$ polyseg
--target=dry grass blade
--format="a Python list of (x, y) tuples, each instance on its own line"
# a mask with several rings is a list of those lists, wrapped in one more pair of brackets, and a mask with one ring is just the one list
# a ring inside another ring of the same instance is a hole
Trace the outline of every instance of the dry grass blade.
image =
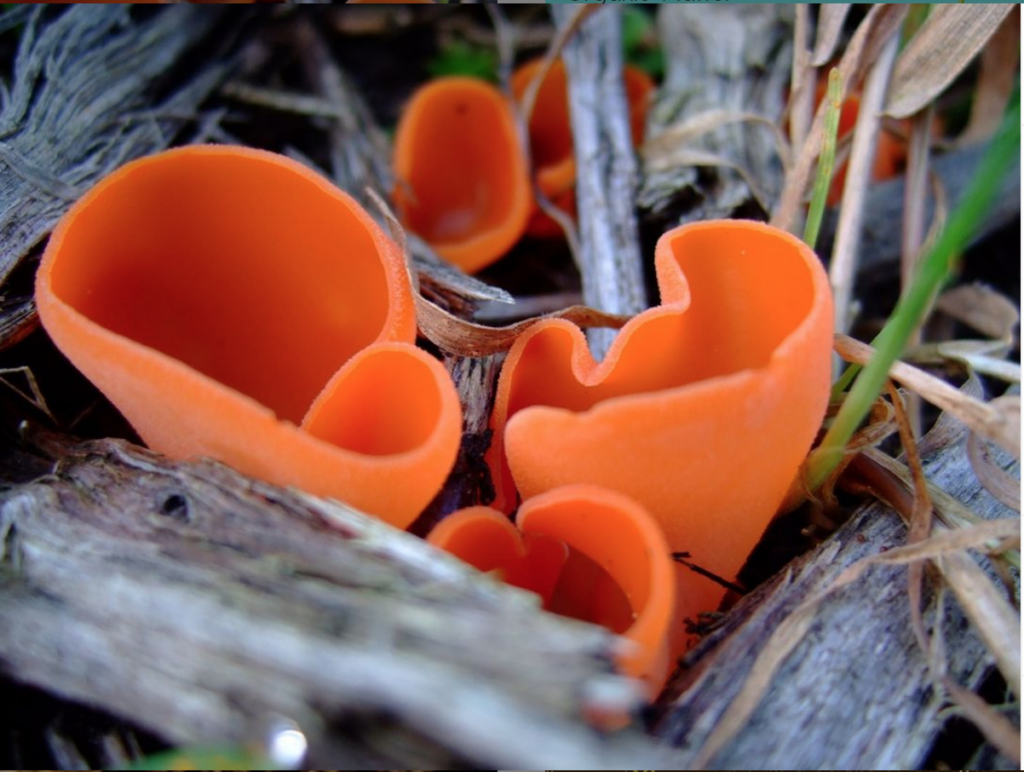
[[(947, 528), (961, 528), (981, 521), (977, 515), (949, 493), (929, 481), (926, 486), (937, 518)], [(890, 475), (894, 483), (908, 490), (913, 486), (912, 474), (904, 463), (875, 448), (866, 448), (854, 463), (859, 469), (863, 464), (862, 458), (866, 457), (869, 463), (880, 468)], [(910, 505), (898, 497), (894, 499), (890, 491), (872, 489), (871, 494), (887, 503), (899, 511), (910, 511)], [(962, 438), (964, 433), (962, 423), (956, 436)], [(925, 449), (923, 441), (919, 448)]]
[(784, 166), (789, 166), (789, 152), (785, 138), (781, 130), (774, 122), (754, 113), (721, 109), (713, 109), (695, 115), (680, 123), (670, 126), (656, 136), (645, 142), (640, 151), (646, 162), (651, 168), (667, 168), (658, 158), (663, 154), (670, 154), (695, 139), (722, 127), (737, 123), (749, 123), (763, 126), (771, 132), (775, 141), (777, 150)]
[[(978, 479), (986, 489), (998, 500), (1006, 506), (1018, 512), (1021, 512), (1021, 488), (1020, 481), (1002, 470), (992, 459), (982, 440), (977, 435), (972, 433), (969, 438), (967, 446), (969, 460)], [(1017, 407), (1019, 417), (1019, 401)]]
[(943, 678), (941, 681), (949, 696), (984, 735), (986, 739), (1004, 755), (1019, 766), (1021, 762), (1021, 734), (1007, 718), (997, 712), (979, 696), (948, 678)]
[(728, 168), (737, 172), (748, 186), (751, 194), (763, 208), (767, 209), (767, 200), (758, 185), (752, 174), (741, 165), (721, 155), (708, 151), (692, 148), (678, 147), (670, 151), (658, 155), (656, 159), (647, 163), (647, 170), (652, 171), (663, 171), (678, 167), (689, 166), (693, 167)]
[[(32, 370), (27, 365), (9, 368), (0, 368), (0, 382), (40, 411), (56, 424), (56, 421), (48, 406)], [(25, 379), (29, 390), (28, 394), (3, 376), (21, 374)]]
[(567, 320), (583, 328), (595, 327), (620, 328), (628, 321), (629, 317), (605, 313), (586, 306), (572, 306), (557, 312), (533, 318), (506, 327), (490, 327), (466, 321), (453, 315), (421, 296), (416, 296), (417, 319), (421, 333), (428, 339), (444, 351), (466, 357), (478, 357), (507, 351), (523, 331), (540, 319), (558, 318)]
[[(918, 263), (924, 253), (925, 227), (931, 134), (934, 115), (934, 106), (930, 105), (913, 118), (909, 144), (903, 203), (904, 209), (901, 238), (901, 291), (905, 291), (912, 286)], [(914, 438), (922, 435), (922, 403), (919, 395), (911, 394), (908, 400), (907, 408)], [(907, 345), (912, 346), (921, 343), (921, 331), (918, 327), (908, 339)], [(939, 216), (937, 206), (936, 221)]]
[[(897, 361), (889, 371), (890, 377), (921, 396), (930, 403), (955, 415), (981, 436), (994, 442), (1020, 459), (1020, 423), (1007, 422), (1006, 411), (1001, 410), (992, 403), (986, 403), (970, 397), (943, 381), (917, 368)], [(870, 361), (875, 352), (874, 347), (838, 333), (835, 339), (835, 350), (847, 362), (864, 365)]]
[[(994, 377), (1009, 383), (1021, 383), (1021, 368), (1018, 363), (1006, 361), (1004, 358), (1011, 345), (1003, 341), (973, 340), (947, 341), (933, 345), (941, 363), (948, 361), (956, 362), (973, 371)], [(927, 350), (931, 347), (923, 347)]]
[(967, 145), (987, 140), (997, 129), (1008, 104), (1016, 81), (1020, 42), (1020, 7), (1015, 5), (1010, 14), (1003, 22), (982, 51), (978, 81), (974, 91), (970, 118), (967, 126), (957, 139), (958, 144)]
[(828, 63), (834, 56), (845, 21), (852, 4), (845, 3), (821, 4), (819, 14), (817, 34), (811, 60), (811, 64), (816, 67), (821, 67)]
[(946, 89), (983, 48), (1015, 6), (1008, 4), (951, 4), (936, 6), (927, 19), (902, 52), (896, 64), (885, 113), (897, 118), (904, 118), (920, 111)]
[[(893, 404), (901, 442), (904, 448), (913, 483), (913, 500), (907, 539), (908, 544), (919, 544), (931, 533), (933, 509), (914, 434), (901, 396), (891, 381), (887, 381), (887, 389)], [(914, 562), (908, 568), (908, 599), (910, 606), (911, 625), (921, 651), (929, 663), (933, 673), (938, 672), (931, 661), (929, 637), (925, 629), (921, 608), (924, 567), (923, 562)]]
[(793, 62), (790, 83), (790, 95), (786, 110), (788, 114), (791, 143), (793, 148), (802, 147), (809, 129), (814, 109), (814, 101), (816, 86), (816, 72), (810, 65), (810, 53), (808, 49), (810, 32), (809, 8), (808, 4), (797, 4), (795, 10), (795, 21), (793, 37)]
[[(842, 77), (844, 99), (861, 80), (867, 68), (871, 65), (890, 38), (898, 32), (908, 12), (906, 5), (882, 4), (873, 6), (854, 34), (842, 57), (838, 68)], [(772, 225), (794, 232), (797, 215), (812, 177), (816, 161), (822, 145), (826, 108), (823, 102), (817, 110), (810, 132), (786, 179), (780, 202), (772, 218)]]
[[(863, 559), (845, 569), (829, 587), (801, 604), (776, 629), (756, 659), (740, 692), (725, 711), (715, 728), (694, 758), (693, 768), (705, 768), (713, 758), (746, 723), (771, 684), (775, 672), (801, 642), (813, 624), (817, 607), (833, 593), (857, 580), (869, 568), (876, 565), (907, 565), (918, 561), (959, 555), (963, 550), (981, 548), (992, 541), (1004, 538), (1020, 539), (1020, 521), (1016, 519), (999, 519), (932, 536), (915, 544), (895, 548), (884, 553)], [(1018, 650), (1017, 667), (1019, 686), (1019, 654)], [(1016, 637), (1019, 649), (1019, 628)]]
[(840, 208), (840, 216), (829, 271), (834, 296), (836, 329), (841, 332), (847, 331), (852, 322), (851, 303), (861, 236), (864, 208), (871, 177), (880, 125), (879, 113), (884, 100), (897, 50), (898, 39), (894, 34), (885, 43), (871, 69), (861, 96), (861, 101), (853, 136), (853, 141)]
[(1001, 341), (1012, 342), (1014, 331), (1020, 320), (1020, 314), (1015, 304), (1001, 293), (982, 284), (965, 284), (943, 293), (936, 302), (936, 309), (968, 325), (989, 337)]

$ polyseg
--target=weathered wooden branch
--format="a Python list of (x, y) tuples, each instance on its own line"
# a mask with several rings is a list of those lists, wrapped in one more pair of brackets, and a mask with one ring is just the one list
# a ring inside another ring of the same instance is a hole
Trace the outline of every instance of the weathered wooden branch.
[[(681, 5), (664, 5), (658, 9), (658, 30), (666, 60), (666, 76), (648, 122), (648, 140), (657, 140), (660, 133), (709, 113), (753, 114), (779, 126), (783, 115), (785, 89), (790, 76), (792, 8), (780, 4), (744, 8), (742, 13), (728, 5), (692, 8)], [(755, 217), (770, 209), (782, 186), (782, 166), (775, 136), (765, 124), (721, 118), (710, 130), (690, 135), (673, 150), (664, 149), (659, 160), (673, 161), (668, 165), (654, 164), (655, 158), (647, 156), (637, 205), (652, 219), (669, 225), (726, 217)]]
[[(576, 190), (579, 229), (580, 263), (584, 304), (606, 312), (633, 316), (647, 308), (635, 206), (638, 173), (622, 76), (621, 9), (609, 8), (595, 14), (581, 25), (564, 49), (563, 56), (569, 83), (568, 89), (577, 177)], [(602, 358), (616, 335), (614, 330), (597, 328), (588, 330), (587, 336), (594, 358)], [(553, 6), (552, 12), (557, 23), (564, 28), (579, 9), (571, 6)]]
[[(250, 480), (213, 461), (176, 463), (118, 440), (75, 445), (55, 436), (40, 442), (55, 459), (53, 474), (0, 495), (0, 667), (11, 676), (126, 717), (175, 743), (203, 743), (260, 740), (270, 716), (295, 720), (310, 741), (310, 765), (345, 767), (348, 760), (374, 761), (375, 768), (498, 767), (531, 769), (547, 766), (622, 767), (644, 757), (656, 766), (652, 743), (632, 732), (602, 739), (580, 717), (630, 706), (635, 696), (632, 683), (611, 674), (611, 657), (619, 641), (604, 630), (541, 613), (527, 594), (499, 585), (412, 536), (332, 502)], [(360, 720), (373, 729), (364, 736), (348, 736), (338, 728)]]
[[(866, 199), (860, 249), (859, 280), (877, 281), (898, 276), (901, 247), (901, 225), (903, 218), (905, 179), (901, 176), (871, 186)], [(975, 145), (932, 157), (930, 167), (947, 195), (947, 204), (950, 211), (958, 203), (975, 171), (985, 149), (984, 145)], [(1004, 175), (1000, 194), (972, 239), (973, 245), (1020, 218), (1021, 204), (1021, 176), (1019, 166)], [(831, 249), (838, 217), (836, 209), (829, 209), (824, 217), (819, 241), (822, 253), (827, 254)], [(935, 198), (929, 193), (925, 206), (926, 228), (934, 218)]]
[[(917, 769), (923, 764), (945, 719), (939, 712), (945, 702), (934, 686), (911, 629), (905, 567), (876, 567), (820, 605), (813, 628), (774, 674), (770, 687), (743, 728), (711, 762), (714, 768), (798, 768)], [(683, 753), (673, 761), (684, 765), (694, 758), (749, 674), (753, 662), (781, 621), (803, 601), (829, 586), (853, 562), (907, 542), (905, 524), (893, 510), (878, 502), (863, 506), (825, 542), (743, 600), (724, 618), (722, 626), (685, 657), (685, 667), (673, 689), (680, 696), (667, 705), (654, 733), (680, 747)], [(986, 518), (1015, 516), (982, 489), (965, 455), (962, 435), (925, 461), (926, 478)], [(946, 599), (940, 626), (951, 678), (975, 689), (991, 669), (992, 659), (956, 604)], [(1019, 475), (1019, 464), (1007, 455), (1001, 465)], [(936, 594), (931, 595), (925, 619), (935, 619)]]
[(0, 284), (6, 296), (0, 304), (0, 350), (20, 340), (36, 322), (29, 281), (14, 289), (7, 283), (18, 266), (43, 239), (74, 200), (101, 177), (130, 159), (166, 148), (181, 129), (197, 118), (197, 107), (227, 73), (227, 64), (211, 60), (193, 79), (167, 97), (158, 96), (160, 83), (205, 41), (222, 15), (218, 10), (186, 7), (167, 8), (143, 21), (134, 21), (129, 6), (74, 6), (47, 22), (41, 11), (19, 18), (27, 20), (15, 64), (14, 80), (5, 90), (0, 119)]

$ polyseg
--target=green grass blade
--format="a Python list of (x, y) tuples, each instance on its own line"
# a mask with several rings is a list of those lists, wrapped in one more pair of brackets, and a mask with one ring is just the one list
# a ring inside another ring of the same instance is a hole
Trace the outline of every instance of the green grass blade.
[(827, 103), (822, 148), (819, 159), (818, 169), (804, 234), (804, 240), (813, 250), (818, 236), (833, 173), (836, 150), (837, 136), (842, 103), (842, 79), (838, 68), (830, 69), (826, 99)]
[(848, 441), (865, 418), (884, 385), (891, 366), (901, 354), (911, 334), (920, 324), (933, 299), (950, 275), (956, 258), (964, 249), (988, 211), (999, 190), (1003, 175), (1014, 166), (1014, 158), (1019, 155), (1021, 127), (1020, 95), (1018, 89), (999, 129), (992, 141), (961, 200), (938, 239), (920, 263), (914, 280), (901, 298), (885, 327), (875, 340), (876, 354), (858, 375), (849, 394), (819, 447), (811, 453), (808, 464), (808, 485), (813, 490), (818, 488), (842, 459)]
[(275, 763), (262, 754), (254, 753), (242, 747), (234, 746), (215, 747), (215, 746), (176, 749), (144, 757), (127, 767), (128, 770), (228, 770), (273, 769)]

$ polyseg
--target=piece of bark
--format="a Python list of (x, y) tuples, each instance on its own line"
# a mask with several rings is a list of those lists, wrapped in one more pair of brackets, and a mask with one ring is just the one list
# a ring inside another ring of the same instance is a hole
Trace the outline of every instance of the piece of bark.
[(180, 744), (218, 744), (262, 740), (272, 717), (295, 720), (310, 742), (309, 765), (346, 767), (355, 758), (370, 768), (626, 766), (637, 758), (662, 763), (651, 742), (632, 730), (602, 739), (581, 716), (623, 709), (635, 700), (634, 683), (611, 673), (611, 659), (620, 641), (605, 630), (540, 612), (529, 595), (498, 584), (418, 539), (336, 503), (254, 481), (212, 461), (175, 463), (119, 440), (74, 444), (53, 434), (35, 441), (56, 459), (51, 475), (6, 491), (0, 498), (0, 663), (6, 675), (102, 708)]
[(168, 97), (159, 95), (160, 85), (205, 41), (222, 15), (216, 10), (185, 7), (166, 8), (138, 22), (127, 5), (100, 6), (71, 6), (51, 19), (38, 12), (16, 16), (24, 25), (13, 74), (0, 115), (0, 270), (0, 286), (6, 296), (0, 307), (0, 351), (23, 338), (36, 322), (30, 286), (10, 289), (7, 283), (20, 264), (45, 237), (74, 200), (101, 177), (134, 158), (167, 148), (178, 132), (195, 118), (198, 105), (226, 75), (227, 65), (215, 59)]
[[(710, 111), (754, 114), (780, 126), (791, 68), (792, 8), (785, 5), (765, 5), (737, 8), (726, 5), (696, 8), (670, 4), (659, 7), (657, 24), (666, 62), (666, 75), (648, 120), (647, 141), (655, 140), (662, 132)], [(774, 204), (782, 185), (782, 166), (775, 137), (767, 126), (747, 121), (723, 123), (710, 131), (689, 139), (680, 149), (684, 156), (717, 156), (730, 165), (699, 165), (682, 161), (663, 171), (653, 171), (647, 162), (637, 200), (646, 217), (667, 225), (729, 217), (763, 217)]]
[[(581, 24), (562, 52), (566, 71), (576, 170), (576, 198), (578, 214), (580, 270), (584, 303), (601, 311), (630, 316), (647, 309), (635, 206), (638, 172), (622, 75), (621, 9), (613, 8), (595, 14)], [(594, 327), (586, 333), (594, 359), (603, 359), (617, 331)], [(560, 28), (568, 25), (579, 10), (571, 6), (552, 6), (552, 13)]]
[[(770, 687), (740, 732), (710, 761), (713, 768), (796, 768), (919, 769), (946, 719), (939, 713), (945, 702), (936, 692), (911, 628), (905, 567), (874, 567), (854, 583), (830, 596), (818, 609), (812, 629), (773, 675)], [(673, 689), (682, 695), (667, 704), (654, 733), (682, 748), (681, 765), (693, 759), (746, 679), (754, 661), (779, 624), (802, 602), (830, 585), (843, 570), (860, 559), (906, 543), (906, 527), (895, 511), (878, 502), (865, 504), (824, 543), (741, 601), (726, 617), (720, 627), (684, 658), (686, 667)], [(986, 519), (1014, 515), (982, 489), (965, 454), (961, 435), (960, 441), (945, 445), (924, 462), (926, 477)], [(956, 604), (947, 599), (942, 630), (950, 677), (975, 689), (990, 670), (992, 659)], [(1000, 465), (1019, 474), (1019, 464), (1006, 454)], [(936, 597), (932, 593), (925, 619), (933, 618)]]
[(490, 422), (498, 376), (504, 359), (503, 354), (472, 358), (449, 354), (445, 359), (445, 364), (457, 388), (463, 411), (463, 427), (459, 453), (452, 471), (441, 490), (425, 511), (409, 529), (414, 533), (425, 536), (445, 516), (461, 508), (478, 505), (489, 505), (494, 501), (495, 492), (490, 468), (484, 460), (484, 455), (489, 448), (493, 438)]

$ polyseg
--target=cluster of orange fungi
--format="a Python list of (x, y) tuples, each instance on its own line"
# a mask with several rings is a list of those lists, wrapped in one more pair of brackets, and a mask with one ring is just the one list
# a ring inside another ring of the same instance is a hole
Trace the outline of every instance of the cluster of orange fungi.
[[(417, 347), (414, 295), (400, 249), (353, 199), (304, 166), (273, 153), (239, 147), (193, 145), (131, 162), (101, 181), (69, 210), (52, 234), (38, 274), (36, 294), (41, 321), (56, 344), (119, 408), (149, 446), (174, 458), (212, 456), (258, 478), (342, 500), (399, 528), (407, 528), (438, 492), (454, 466), (462, 430), (460, 402), (449, 374), (436, 359)], [(501, 372), (492, 420), (494, 439), (487, 456), (498, 496), (492, 505), (453, 512), (428, 537), (465, 561), (539, 595), (546, 609), (605, 625), (635, 642), (620, 664), (656, 694), (688, 642), (684, 620), (718, 607), (726, 590), (671, 559), (676, 551), (720, 577), (733, 578), (771, 520), (817, 433), (828, 399), (832, 314), (828, 282), (815, 253), (793, 236), (754, 221), (714, 221), (681, 227), (663, 234), (654, 254), (661, 302), (625, 325), (602, 362), (594, 362), (581, 330), (565, 320), (538, 321), (515, 341)], [(530, 127), (531, 169), (519, 139), (512, 106), (494, 86), (465, 77), (432, 81), (411, 97), (395, 141), (396, 203), (406, 226), (468, 272), (501, 258), (524, 234), (549, 235), (551, 223), (535, 207), (534, 184), (572, 216), (575, 172), (563, 69), (555, 67), (541, 86)], [(625, 73), (635, 140), (640, 142), (651, 83), (631, 69)], [(519, 98), (538, 65), (529, 62), (512, 81)]]

